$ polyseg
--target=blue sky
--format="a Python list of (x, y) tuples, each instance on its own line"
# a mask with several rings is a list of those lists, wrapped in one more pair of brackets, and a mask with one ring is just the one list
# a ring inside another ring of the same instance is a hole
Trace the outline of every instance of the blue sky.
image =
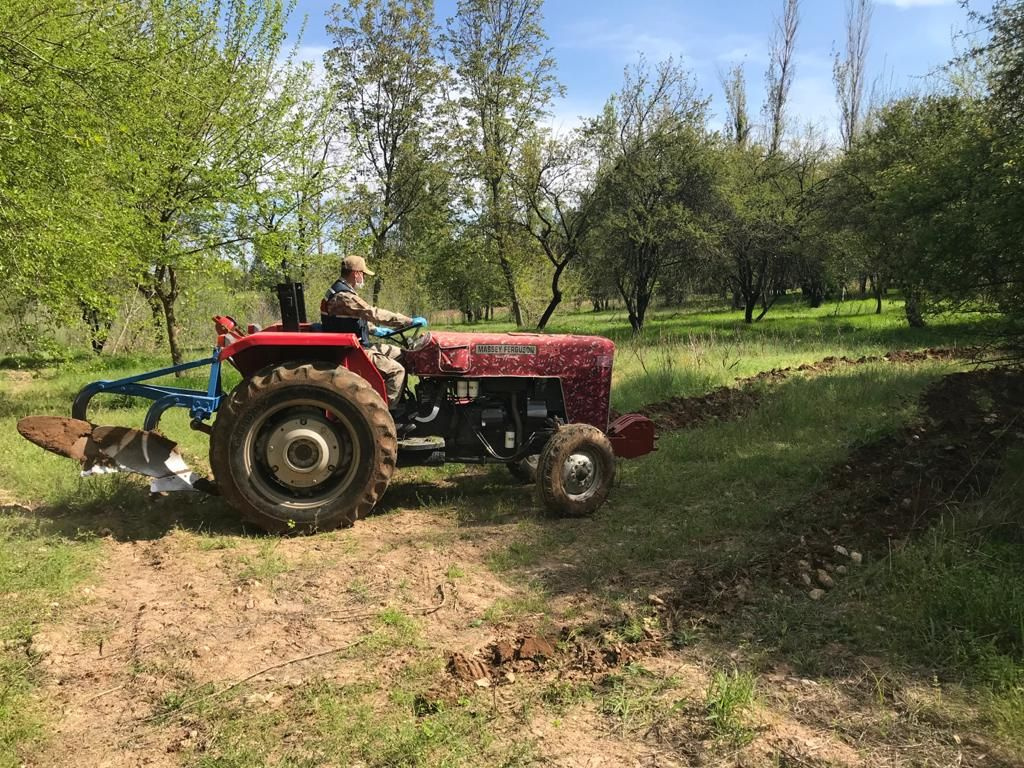
[[(544, 5), (545, 26), (567, 95), (554, 108), (553, 123), (562, 128), (576, 124), (579, 117), (596, 114), (610, 94), (620, 87), (624, 68), (644, 53), (651, 62), (673, 56), (695, 75), (702, 91), (712, 97), (716, 124), (725, 110), (718, 79), (734, 63), (744, 63), (752, 111), (759, 109), (773, 20), (782, 11), (783, 0), (547, 0)], [(869, 48), (869, 79), (879, 79), (890, 94), (927, 88), (927, 77), (966, 44), (953, 36), (970, 26), (959, 0), (875, 0)], [(832, 50), (843, 44), (845, 0), (802, 0), (796, 74), (789, 111), (794, 128), (812, 121), (832, 136), (837, 134), (832, 73)], [(324, 29), (331, 2), (323, 0), (298, 0), (292, 28), (297, 28), (303, 16), (307, 17), (303, 45), (305, 57), (317, 58), (330, 44)], [(439, 24), (454, 13), (456, 0), (436, 0)], [(992, 0), (971, 0), (971, 8), (988, 10)]]

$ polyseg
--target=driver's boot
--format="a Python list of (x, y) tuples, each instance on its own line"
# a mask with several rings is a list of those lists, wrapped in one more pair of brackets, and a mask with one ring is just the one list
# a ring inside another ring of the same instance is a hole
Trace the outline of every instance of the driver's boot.
[(397, 434), (399, 438), (404, 437), (416, 429), (416, 424), (413, 417), (417, 414), (417, 403), (404, 399), (389, 408), (392, 417), (395, 424)]

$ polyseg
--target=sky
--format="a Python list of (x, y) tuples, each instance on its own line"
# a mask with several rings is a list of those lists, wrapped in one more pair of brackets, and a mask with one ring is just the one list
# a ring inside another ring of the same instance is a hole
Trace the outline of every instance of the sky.
[[(771, 35), (784, 0), (545, 0), (544, 25), (566, 95), (555, 103), (551, 120), (556, 130), (566, 130), (600, 111), (607, 98), (621, 86), (624, 68), (636, 62), (642, 52), (651, 63), (673, 57), (694, 75), (701, 91), (712, 99), (712, 125), (721, 126), (726, 106), (720, 83), (722, 74), (736, 64), (744, 65), (752, 116), (758, 121)], [(868, 51), (868, 82), (876, 82), (884, 94), (894, 95), (927, 88), (930, 77), (967, 45), (961, 32), (973, 28), (960, 0), (875, 0)], [(801, 0), (795, 74), (788, 112), (791, 131), (812, 124), (833, 140), (839, 133), (832, 75), (833, 51), (843, 46), (846, 0)], [(290, 28), (294, 36), (305, 19), (301, 56), (316, 61), (331, 44), (325, 31), (331, 0), (298, 0)], [(456, 0), (435, 0), (439, 25), (455, 12)], [(971, 0), (971, 8), (983, 12), (991, 8), (991, 0)]]

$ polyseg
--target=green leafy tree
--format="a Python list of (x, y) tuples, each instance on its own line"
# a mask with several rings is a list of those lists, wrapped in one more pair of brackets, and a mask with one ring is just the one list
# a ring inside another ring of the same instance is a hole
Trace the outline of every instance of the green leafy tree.
[(579, 131), (563, 138), (541, 134), (525, 144), (516, 174), (516, 185), (521, 201), (521, 227), (538, 242), (552, 268), (550, 288), (551, 296), (537, 323), (538, 329), (544, 329), (563, 298), (562, 278), (568, 268), (583, 254), (588, 236), (595, 225), (599, 199), (593, 192), (593, 157), (585, 137)]
[(983, 263), (979, 268), (988, 293), (1014, 325), (1013, 332), (1018, 344), (1024, 345), (1024, 267), (1021, 245), (1024, 240), (1024, 134), (1020, 128), (1024, 115), (1024, 3), (1020, 0), (997, 0), (989, 14), (983, 18), (990, 33), (989, 41), (974, 53), (987, 74), (990, 95), (984, 106), (986, 121), (990, 131), (991, 161), (984, 169), (990, 195), (989, 204), (976, 212), (989, 235), (979, 256)]
[(84, 318), (92, 331), (90, 341), (95, 351), (102, 349), (121, 294), (135, 268), (134, 244), (142, 227), (131, 197), (118, 183), (133, 158), (121, 139), (119, 110), (123, 105), (122, 85), (135, 63), (129, 55), (132, 8), (96, 0), (56, 0), (44, 4), (34, 0), (11, 0), (0, 5), (0, 274), (5, 284), (4, 299), (9, 311), (26, 317), (18, 332), (27, 333), (34, 326), (27, 320), (31, 314), (48, 313), (52, 324), (70, 324)]
[(877, 126), (858, 143), (845, 161), (846, 171), (857, 183), (859, 202), (848, 207), (851, 224), (860, 226), (864, 238), (885, 260), (884, 270), (903, 293), (908, 324), (922, 327), (927, 310), (950, 300), (959, 302), (977, 299), (996, 276), (986, 263), (992, 236), (985, 213), (991, 209), (994, 178), (986, 169), (991, 167), (991, 149), (985, 117), (978, 104), (952, 95), (932, 95), (920, 98), (905, 98), (886, 107), (879, 113)]
[(691, 75), (669, 59), (652, 70), (644, 60), (626, 72), (622, 91), (606, 105), (603, 115), (588, 126), (599, 156), (595, 214), (600, 223), (591, 233), (589, 267), (610, 275), (627, 309), (629, 321), (634, 333), (640, 333), (660, 279), (683, 263), (697, 264), (710, 247), (710, 220), (716, 207), (716, 166), (705, 128), (707, 101), (698, 95)]
[(356, 158), (354, 199), (350, 200), (371, 237), (375, 277), (372, 297), (375, 303), (395, 256), (390, 243), (406, 219), (438, 193), (430, 183), (441, 120), (438, 108), (445, 72), (433, 50), (433, 0), (351, 0), (346, 7), (334, 6), (329, 31), (334, 37), (334, 46), (327, 54), (326, 63), (339, 114), (349, 146)]
[(251, 233), (236, 226), (239, 212), (253, 203), (253, 180), (259, 178), (293, 137), (288, 131), (288, 120), (298, 96), (280, 65), (286, 12), (280, 0), (229, 0), (211, 5), (190, 0), (149, 0), (141, 5), (142, 17), (135, 39), (135, 56), (148, 64), (131, 83), (131, 109), (124, 115), (128, 142), (137, 156), (128, 182), (145, 225), (137, 253), (145, 268), (139, 278), (140, 289), (163, 315), (173, 363), (182, 362), (183, 351), (176, 307), (184, 289), (183, 275), (196, 274), (206, 280), (222, 271), (250, 240)]
[(475, 210), (487, 237), (486, 257), (498, 265), (506, 288), (516, 326), (525, 323), (516, 281), (516, 264), (513, 231), (515, 224), (515, 198), (511, 175), (518, 152), (534, 133), (537, 121), (546, 114), (553, 96), (562, 92), (554, 76), (555, 61), (544, 47), (546, 38), (542, 25), (542, 0), (460, 0), (455, 18), (449, 20), (445, 43), (457, 76), (457, 106), (464, 120), (458, 147), (468, 181), (467, 194), (470, 209)]

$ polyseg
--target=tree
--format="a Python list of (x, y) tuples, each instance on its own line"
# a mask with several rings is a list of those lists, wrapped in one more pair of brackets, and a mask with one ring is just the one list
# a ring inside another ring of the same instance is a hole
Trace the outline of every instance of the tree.
[(625, 304), (633, 333), (640, 333), (658, 282), (666, 271), (686, 261), (695, 262), (707, 246), (708, 219), (714, 206), (715, 169), (705, 129), (707, 100), (698, 96), (692, 77), (670, 60), (659, 64), (652, 73), (644, 59), (632, 69), (627, 69), (622, 91), (605, 106), (604, 114), (589, 125), (599, 156), (596, 215), (600, 222), (591, 239), (590, 268), (609, 272)]
[(488, 256), (498, 264), (504, 280), (516, 325), (523, 326), (524, 318), (517, 287), (511, 233), (514, 226), (514, 199), (511, 174), (515, 159), (524, 142), (534, 133), (536, 122), (546, 113), (553, 96), (562, 91), (554, 76), (555, 61), (544, 47), (546, 39), (542, 26), (542, 0), (459, 0), (456, 16), (449, 21), (445, 42), (458, 76), (457, 88), (462, 92), (457, 102), (465, 118), (465, 132), (459, 145), (468, 177), (479, 183), (479, 209), (488, 240)]
[(256, 285), (270, 289), (284, 276), (304, 280), (312, 267), (322, 265), (333, 226), (339, 218), (345, 186), (344, 177), (349, 168), (340, 158), (339, 143), (332, 126), (333, 99), (328, 89), (315, 86), (310, 65), (296, 72), (293, 85), (303, 97), (295, 100), (281, 127), (280, 142), (269, 158), (248, 181), (247, 204), (239, 210), (236, 230), (250, 246), (242, 255), (250, 275), (257, 277)]
[(744, 71), (741, 63), (733, 66), (722, 80), (722, 84), (727, 106), (726, 137), (741, 147), (746, 147), (751, 136), (752, 128), (747, 103), (747, 92)]
[[(722, 207), (717, 220), (721, 250), (721, 270), (731, 288), (739, 297), (746, 323), (753, 323), (763, 318), (787, 286), (793, 261), (793, 247), (796, 235), (798, 198), (791, 174), (790, 159), (780, 154), (773, 154), (760, 147), (743, 148), (731, 147), (724, 152), (725, 164), (721, 194)], [(762, 309), (755, 317), (759, 303)]]
[(11, 0), (0, 5), (0, 223), (0, 270), (7, 307), (24, 318), (18, 330), (25, 342), (33, 331), (32, 316), (48, 311), (55, 325), (86, 319), (93, 349), (102, 350), (123, 287), (129, 282), (134, 266), (132, 248), (142, 225), (130, 199), (117, 182), (133, 158), (118, 138), (123, 84), (136, 62), (129, 59), (131, 10), (97, 0), (57, 0), (42, 5), (35, 0)]
[(799, 0), (784, 0), (784, 10), (782, 18), (776, 20), (776, 28), (770, 45), (769, 66), (766, 75), (767, 96), (764, 106), (768, 134), (767, 139), (770, 154), (775, 154), (780, 150), (786, 127), (786, 107), (795, 74), (794, 54), (799, 23)]
[(376, 272), (372, 299), (376, 303), (392, 258), (388, 238), (433, 192), (425, 182), (431, 163), (431, 138), (439, 123), (436, 109), (444, 74), (433, 50), (433, 0), (349, 0), (347, 7), (334, 6), (328, 31), (333, 35), (335, 46), (326, 55), (326, 64), (345, 131), (357, 159), (355, 203), (372, 238), (373, 262)]
[(846, 45), (842, 59), (837, 51), (834, 55), (833, 75), (840, 115), (840, 134), (844, 151), (849, 152), (862, 129), (864, 120), (865, 78), (870, 23), (873, 11), (873, 0), (847, 0), (846, 13)]
[(561, 280), (564, 272), (583, 252), (586, 239), (595, 223), (597, 199), (592, 193), (592, 159), (583, 136), (577, 133), (563, 139), (541, 135), (524, 147), (522, 164), (517, 176), (517, 183), (523, 206), (521, 226), (535, 238), (554, 269), (551, 278), (551, 297), (537, 324), (538, 329), (544, 329), (562, 299)]
[(1024, 3), (1019, 0), (997, 0), (989, 14), (983, 18), (992, 37), (973, 54), (982, 61), (988, 76), (989, 98), (983, 107), (990, 131), (991, 163), (983, 169), (991, 196), (986, 206), (976, 212), (988, 236), (983, 247), (976, 251), (983, 260), (982, 270), (987, 292), (1014, 326), (1012, 333), (1018, 346), (1024, 346), (1024, 257), (1020, 248), (1024, 239), (1024, 139), (1020, 127), (1024, 114)]
[(199, 272), (207, 279), (228, 264), (226, 257), (246, 244), (250, 234), (235, 227), (237, 212), (252, 204), (253, 180), (296, 138), (287, 132), (289, 115), (300, 96), (280, 64), (286, 14), (280, 0), (229, 0), (223, 6), (199, 4), (191, 0), (154, 0), (144, 3), (135, 43), (135, 56), (152, 64), (152, 68), (140, 69), (129, 90), (133, 109), (125, 116), (126, 140), (136, 155), (128, 180), (145, 227), (138, 247), (138, 257), (146, 266), (138, 287), (163, 314), (173, 363), (181, 363), (183, 355), (176, 305), (183, 289), (182, 273)]
[(942, 300), (961, 301), (978, 299), (998, 278), (999, 270), (986, 263), (993, 234), (989, 224), (996, 181), (988, 170), (993, 162), (983, 113), (978, 104), (950, 95), (931, 95), (920, 98), (904, 98), (880, 111), (875, 129), (867, 133), (844, 162), (844, 170), (857, 183), (859, 202), (847, 208), (850, 226), (859, 226), (866, 241), (884, 257), (886, 274), (903, 293), (908, 324), (917, 327), (924, 326), (926, 312)]

